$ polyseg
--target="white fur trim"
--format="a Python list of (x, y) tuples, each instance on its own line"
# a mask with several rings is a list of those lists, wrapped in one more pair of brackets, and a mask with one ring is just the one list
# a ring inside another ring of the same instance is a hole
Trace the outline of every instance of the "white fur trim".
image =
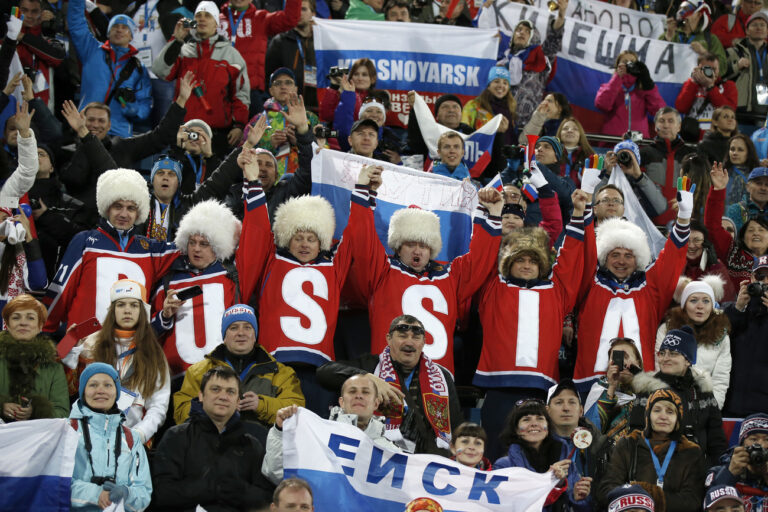
[(275, 212), (273, 223), (273, 229), (276, 245), (283, 248), (287, 248), (292, 237), (299, 231), (309, 231), (314, 233), (319, 237), (321, 250), (330, 250), (335, 228), (335, 216), (333, 208), (327, 200), (319, 196), (312, 196), (306, 195), (289, 199), (279, 206)]
[(105, 171), (98, 179), (96, 189), (96, 199), (98, 212), (101, 217), (108, 218), (108, 212), (111, 205), (120, 200), (133, 201), (138, 206), (138, 213), (134, 224), (138, 225), (143, 223), (147, 220), (150, 208), (149, 203), (149, 192), (146, 180), (136, 170), (122, 168)]
[(175, 243), (183, 255), (187, 253), (187, 247), (190, 237), (194, 235), (200, 235), (207, 238), (218, 260), (222, 261), (231, 257), (237, 246), (240, 236), (242, 224), (228, 208), (217, 200), (210, 199), (197, 204), (186, 213), (179, 224), (175, 239)]
[(388, 245), (396, 253), (404, 242), (420, 242), (431, 248), (430, 259), (435, 259), (442, 247), (439, 216), (430, 211), (417, 208), (402, 208), (394, 213), (390, 220), (388, 232)]
[(613, 218), (602, 222), (597, 231), (596, 240), (598, 260), (600, 265), (604, 266), (608, 254), (613, 250), (617, 248), (624, 248), (632, 251), (635, 257), (637, 265), (637, 270), (642, 271), (651, 263), (651, 253), (645, 232), (638, 226), (629, 221), (619, 218)]

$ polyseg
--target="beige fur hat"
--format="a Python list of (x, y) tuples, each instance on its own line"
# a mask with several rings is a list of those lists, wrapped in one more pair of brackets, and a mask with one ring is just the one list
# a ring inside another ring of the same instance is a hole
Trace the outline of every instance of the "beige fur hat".
[(147, 220), (149, 213), (149, 192), (147, 182), (136, 170), (122, 168), (105, 171), (98, 179), (96, 189), (96, 201), (99, 215), (104, 218), (108, 218), (109, 209), (115, 202), (121, 200), (135, 202), (138, 208), (138, 213), (134, 225), (143, 224)]
[(330, 249), (335, 229), (335, 214), (332, 206), (324, 197), (306, 195), (289, 199), (279, 206), (275, 212), (272, 229), (274, 233), (275, 242), (278, 247), (287, 248), (292, 237), (299, 231), (309, 231), (315, 233), (319, 239), (321, 250), (326, 251)]
[(404, 242), (420, 242), (430, 247), (430, 259), (434, 260), (442, 248), (442, 242), (439, 217), (431, 211), (412, 207), (399, 209), (391, 216), (388, 232), (388, 246), (397, 253)]

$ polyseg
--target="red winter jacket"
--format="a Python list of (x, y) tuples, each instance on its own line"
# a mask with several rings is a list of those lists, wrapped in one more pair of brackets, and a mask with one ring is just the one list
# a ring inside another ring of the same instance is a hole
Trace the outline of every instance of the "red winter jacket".
[(41, 26), (31, 27), (23, 26), (21, 32), (25, 34), (23, 39), (18, 44), (16, 50), (22, 66), (29, 67), (41, 72), (45, 79), (44, 84), (34, 84), (35, 96), (47, 103), (49, 99), (49, 70), (58, 66), (66, 56), (66, 51), (61, 43), (52, 38), (48, 38), (43, 35)]
[[(220, 26), (230, 40), (234, 42), (234, 46), (246, 61), (251, 89), (265, 90), (265, 61), (268, 39), (282, 32), (290, 30), (296, 26), (300, 18), (302, 0), (286, 0), (284, 10), (275, 12), (258, 9), (251, 3), (244, 13), (230, 8), (228, 3), (222, 7), (220, 15)], [(233, 24), (237, 27), (236, 34), (233, 38), (230, 27), (230, 15)], [(241, 14), (242, 18), (238, 24)]]
[[(711, 34), (717, 37), (721, 42), (724, 48), (726, 49), (732, 46), (735, 39), (741, 39), (745, 37), (745, 26), (749, 16), (746, 15), (739, 9), (736, 14), (724, 14), (717, 18), (711, 28)], [(728, 26), (732, 24), (730, 28)]]
[[(738, 100), (738, 91), (734, 81), (720, 79), (710, 90), (703, 90), (692, 78), (688, 78), (684, 83), (675, 102), (675, 107), (680, 113), (684, 115), (689, 113), (699, 95), (705, 98), (707, 102), (715, 109), (726, 105), (736, 109)], [(697, 117), (704, 123), (701, 127), (701, 137), (709, 128), (709, 122), (704, 121), (701, 117), (702, 111)]]

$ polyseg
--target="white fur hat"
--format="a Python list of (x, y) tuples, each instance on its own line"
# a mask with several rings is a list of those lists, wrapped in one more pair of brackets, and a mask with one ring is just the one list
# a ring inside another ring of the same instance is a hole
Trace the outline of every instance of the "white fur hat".
[(218, 260), (222, 261), (231, 257), (237, 246), (240, 236), (242, 224), (228, 208), (217, 200), (210, 199), (197, 204), (183, 216), (176, 234), (175, 243), (183, 255), (187, 253), (187, 247), (190, 237), (194, 235), (204, 236), (209, 242)]
[(138, 213), (134, 224), (137, 225), (145, 222), (149, 214), (149, 192), (146, 180), (136, 170), (122, 168), (105, 171), (98, 179), (96, 189), (96, 201), (99, 215), (107, 219), (109, 209), (116, 201), (123, 200), (135, 202), (138, 208)]
[(712, 302), (719, 302), (723, 299), (725, 282), (719, 275), (705, 275), (698, 280), (689, 282), (685, 287), (682, 293), (680, 301), (681, 306), (684, 307), (687, 300), (692, 293), (703, 293), (707, 294)]
[(442, 246), (439, 217), (431, 211), (411, 207), (398, 210), (391, 216), (388, 232), (388, 245), (396, 253), (404, 242), (419, 242), (431, 247), (430, 259), (435, 259), (441, 250)]
[(601, 266), (605, 265), (607, 255), (613, 250), (617, 248), (624, 248), (632, 251), (635, 257), (637, 265), (637, 270), (642, 271), (651, 263), (651, 253), (645, 232), (638, 226), (629, 221), (619, 218), (612, 218), (601, 223), (597, 230), (596, 239), (598, 261)]
[(277, 247), (287, 248), (292, 237), (299, 231), (309, 231), (318, 236), (321, 250), (330, 250), (335, 228), (335, 214), (332, 206), (324, 197), (306, 195), (292, 198), (280, 205), (275, 212), (272, 226)]

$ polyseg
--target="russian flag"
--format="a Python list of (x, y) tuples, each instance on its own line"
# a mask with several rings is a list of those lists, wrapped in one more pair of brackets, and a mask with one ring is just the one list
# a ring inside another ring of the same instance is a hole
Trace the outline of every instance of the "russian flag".
[(484, 188), (493, 188), (503, 193), (503, 183), (500, 174), (495, 175), (497, 176)]
[(0, 425), (0, 474), (0, 510), (36, 510), (68, 512), (71, 507), (70, 488), (78, 439), (78, 435), (71, 427), (68, 419), (42, 419)]
[(472, 230), (472, 216), (478, 201), (477, 192), (471, 183), (355, 155), (324, 149), (314, 156), (312, 163), (312, 193), (325, 197), (333, 205), (336, 216), (335, 239), (340, 239), (348, 220), (351, 194), (357, 182), (360, 169), (366, 165), (383, 167), (382, 179), (383, 183), (378, 189), (375, 217), (376, 230), (383, 245), (390, 252), (387, 244), (389, 220), (396, 210), (412, 206), (432, 211), (440, 217), (440, 227), (443, 246), (435, 260), (442, 262), (449, 262), (468, 251)]

